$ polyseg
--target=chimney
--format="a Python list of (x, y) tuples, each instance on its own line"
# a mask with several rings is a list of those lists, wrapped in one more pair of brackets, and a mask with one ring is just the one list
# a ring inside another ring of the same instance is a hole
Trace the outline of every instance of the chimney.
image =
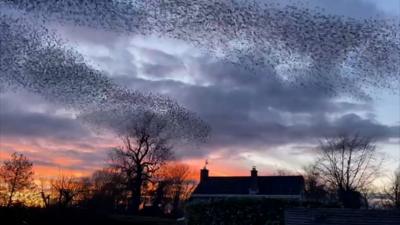
[(208, 169), (204, 167), (204, 168), (200, 170), (200, 182), (206, 181), (208, 179), (209, 173)]
[(257, 176), (258, 171), (257, 171), (255, 166), (254, 165), (251, 171), (251, 176), (252, 178), (256, 178)]
[(258, 173), (255, 167), (253, 167), (251, 171), (251, 185), (249, 190), (249, 194), (252, 195), (254, 195), (258, 193), (259, 192), (258, 185), (257, 176), (258, 176), (257, 172)]

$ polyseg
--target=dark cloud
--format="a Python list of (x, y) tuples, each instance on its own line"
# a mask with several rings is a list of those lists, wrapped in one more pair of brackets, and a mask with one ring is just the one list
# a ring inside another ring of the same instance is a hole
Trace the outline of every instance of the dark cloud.
[[(67, 115), (55, 115), (55, 112), (61, 108), (50, 104), (46, 104), (43, 100), (25, 95), (12, 95), (3, 93), (0, 99), (0, 136), (5, 137), (36, 138), (44, 138), (63, 140), (61, 139), (74, 140), (82, 139), (90, 137), (90, 132), (79, 123), (80, 122), (73, 118), (71, 114)], [(46, 112), (46, 108), (52, 108), (52, 112)]]
[[(168, 117), (169, 127), (179, 127), (184, 135), (176, 136), (176, 140), (189, 138), (193, 141), (206, 138), (208, 134), (208, 127), (195, 113), (191, 112), (177, 104), (174, 100), (161, 95), (145, 94), (119, 87), (108, 78), (104, 72), (93, 67), (76, 51), (63, 45), (59, 39), (45, 27), (31, 22), (30, 17), (22, 15), (9, 15), (0, 10), (0, 24), (2, 31), (0, 38), (2, 56), (0, 62), (0, 81), (7, 84), (9, 88), (19, 88), (38, 95), (53, 103), (75, 111), (79, 118), (96, 128), (105, 128), (120, 134), (125, 131), (125, 125), (120, 125), (127, 120), (131, 121), (140, 118), (140, 114), (151, 112), (160, 117)], [(123, 50), (121, 55), (129, 55), (128, 60), (123, 62), (130, 62), (131, 54)], [(40, 127), (32, 127), (36, 130)], [(166, 60), (166, 56), (161, 58)]]
[[(369, 87), (380, 88), (398, 88), (398, 66), (400, 46), (398, 39), (399, 26), (397, 18), (388, 19), (378, 16), (366, 19), (364, 14), (375, 15), (378, 11), (374, 5), (361, 1), (348, 2), (343, 0), (333, 3), (329, 1), (299, 1), (287, 1), (280, 5), (278, 1), (183, 1), (170, 1), (166, 2), (157, 0), (135, 1), (89, 1), (84, 3), (75, 0), (59, 1), (43, 1), (9, 0), (9, 6), (49, 21), (78, 26), (83, 26), (125, 34), (154, 35), (186, 41), (207, 51), (209, 56), (230, 61), (250, 69), (265, 68), (272, 68), (292, 82), (307, 81), (310, 88), (319, 87), (332, 94), (347, 93), (360, 98), (369, 97), (364, 89)], [(321, 7), (329, 9), (324, 11)]]
[[(226, 61), (218, 61), (202, 56), (196, 57), (189, 55), (176, 55), (167, 53), (162, 50), (131, 46), (134, 51), (138, 51), (142, 61), (137, 61), (132, 52), (124, 49), (120, 53), (119, 49), (106, 46), (126, 46), (130, 39), (122, 38), (113, 43), (97, 44), (106, 48), (108, 53), (100, 58), (95, 55), (87, 57), (93, 62), (109, 70), (109, 75), (116, 83), (129, 88), (143, 92), (151, 91), (157, 93), (167, 94), (189, 109), (196, 112), (201, 117), (209, 123), (213, 130), (210, 142), (199, 149), (189, 150), (177, 149), (178, 154), (184, 157), (194, 156), (201, 157), (219, 148), (230, 148), (232, 152), (240, 151), (240, 149), (268, 149), (272, 147), (294, 143), (307, 143), (312, 142), (321, 137), (332, 135), (342, 131), (362, 132), (384, 139), (399, 136), (396, 132), (397, 126), (392, 127), (379, 124), (373, 117), (364, 118), (358, 115), (372, 112), (371, 101), (358, 101), (342, 100), (336, 96), (329, 95), (321, 88), (307, 88), (307, 79), (301, 83), (288, 85), (273, 69), (267, 69), (251, 71)], [(42, 123), (37, 122), (34, 116), (29, 117), (17, 112), (14, 118), (8, 118), (9, 121), (23, 121), (27, 124), (40, 124), (47, 127), (48, 135), (55, 135), (59, 132), (50, 130), (59, 127), (67, 133), (83, 135), (74, 130), (76, 122), (64, 118), (57, 124), (51, 115), (41, 115)], [(186, 75), (192, 79), (188, 82), (171, 79), (175, 76), (179, 78), (179, 74)], [(129, 73), (123, 72), (118, 68), (119, 58), (123, 60), (123, 67), (135, 72)], [(16, 129), (15, 135), (24, 135), (24, 131)], [(9, 122), (9, 124), (19, 127), (20, 123)], [(90, 159), (80, 155), (85, 161)], [(61, 124), (65, 121), (69, 126)], [(189, 59), (189, 64), (184, 61)]]
[[(46, 76), (39, 76), (45, 67), (34, 72), (29, 81), (45, 81), (45, 95), (50, 96), (54, 93), (62, 97), (78, 83), (77, 93), (73, 94), (73, 101), (84, 99), (84, 103), (101, 102), (108, 87), (120, 89), (110, 82), (110, 78), (119, 85), (143, 92), (154, 92), (169, 95), (208, 122), (213, 130), (210, 142), (198, 150), (176, 149), (180, 155), (201, 157), (219, 148), (232, 149), (227, 154), (234, 154), (243, 149), (265, 149), (294, 143), (307, 144), (321, 137), (334, 135), (340, 132), (358, 132), (385, 140), (392, 137), (399, 137), (399, 125), (390, 126), (381, 124), (374, 119), (371, 101), (367, 100), (368, 95), (363, 88), (397, 86), (398, 77), (398, 59), (399, 41), (392, 38), (398, 34), (398, 27), (381, 20), (363, 20), (338, 17), (329, 13), (356, 17), (366, 17), (379, 12), (373, 5), (359, 1), (321, 1), (313, 1), (311, 9), (284, 7), (259, 8), (239, 6), (229, 13), (231, 5), (220, 4), (216, 1), (177, 1), (163, 8), (156, 5), (156, 1), (149, 1), (149, 13), (162, 8), (169, 16), (140, 14), (141, 5), (123, 7), (116, 1), (102, 2), (97, 5), (97, 10), (86, 10), (94, 4), (79, 8), (76, 1), (60, 1), (46, 9), (48, 2), (43, 1), (33, 4), (32, 11), (47, 16), (62, 24), (76, 22), (82, 32), (74, 32), (75, 39), (88, 47), (89, 58), (108, 74), (88, 67), (85, 60), (75, 60), (75, 54), (65, 56), (58, 48), (36, 54), (30, 65), (35, 65), (47, 60), (53, 62), (52, 55), (56, 55), (55, 68), (65, 70), (73, 68), (75, 72), (70, 80), (62, 78), (60, 84), (49, 83)], [(48, 114), (28, 112), (11, 111), (1, 114), (10, 136), (33, 136), (37, 134), (60, 138), (70, 133), (70, 138), (85, 136), (73, 120)], [(193, 45), (209, 50), (198, 58), (191, 55), (177, 55), (158, 49), (140, 47), (132, 45), (128, 37), (120, 35), (125, 34), (159, 34), (187, 41), (189, 45)], [(139, 92), (120, 92), (112, 97), (111, 105), (116, 102), (129, 106), (148, 100)], [(82, 158), (86, 162), (101, 156), (67, 149), (58, 153), (63, 156)], [(24, 5), (28, 1), (8, 1), (21, 10), (27, 10)], [(308, 66), (295, 71), (290, 67), (292, 61)], [(229, 46), (234, 41), (249, 43), (245, 48)], [(342, 100), (350, 95), (360, 96), (361, 100)], [(351, 68), (342, 74), (339, 69), (344, 63)], [(60, 7), (57, 13), (52, 9), (73, 2), (72, 7)], [(210, 16), (206, 23), (199, 23), (207, 12)], [(328, 13), (315, 9), (316, 5), (329, 9)], [(33, 82), (34, 88), (41, 89), (40, 82)], [(236, 17), (244, 20), (231, 25)], [(64, 58), (72, 62), (66, 68)], [(290, 63), (287, 70), (278, 67)], [(107, 50), (103, 52), (95, 47), (103, 47)], [(182, 74), (190, 79), (178, 79)], [(140, 57), (132, 54), (132, 47)], [(95, 29), (88, 31), (86, 25)], [(182, 15), (180, 9), (188, 11)], [(309, 64), (301, 60), (310, 60)], [(80, 74), (89, 75), (82, 78)]]
[[(199, 76), (208, 85), (202, 85), (202, 82), (186, 83), (168, 79), (168, 73), (160, 70), (162, 80), (156, 80), (141, 78), (133, 76), (119, 76), (113, 77), (117, 82), (138, 90), (151, 90), (168, 94), (190, 109), (197, 112), (200, 116), (210, 124), (213, 130), (211, 139), (208, 145), (196, 151), (181, 150), (177, 151), (181, 156), (202, 157), (218, 149), (231, 149), (229, 154), (246, 149), (263, 149), (295, 143), (315, 143), (319, 138), (336, 135), (343, 132), (358, 133), (375, 137), (384, 141), (392, 137), (400, 137), (398, 125), (389, 126), (381, 124), (373, 118), (373, 101), (351, 99), (345, 100), (338, 97), (329, 95), (322, 89), (315, 88), (309, 89), (299, 84), (298, 86), (288, 85), (271, 71), (259, 71), (252, 73), (228, 62), (216, 62), (198, 58), (195, 64), (196, 70), (192, 70), (193, 77)], [(263, 77), (262, 73), (269, 73)]]
[(1, 135), (4, 136), (33, 137), (41, 137), (63, 139), (74, 139), (81, 138), (87, 134), (77, 121), (72, 119), (62, 118), (54, 116), (50, 116), (42, 113), (28, 113), (14, 112), (9, 114), (5, 113), (0, 113)]

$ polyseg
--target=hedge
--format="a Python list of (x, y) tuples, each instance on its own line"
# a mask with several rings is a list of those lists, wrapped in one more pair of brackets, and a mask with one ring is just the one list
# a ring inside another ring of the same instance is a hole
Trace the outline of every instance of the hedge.
[(296, 201), (273, 199), (257, 198), (259, 199), (243, 198), (228, 198), (224, 199), (217, 199), (204, 201), (194, 200), (186, 205), (185, 212), (186, 221), (188, 225), (273, 225), (279, 225), (284, 223), (284, 219), (283, 217), (285, 208), (295, 207), (299, 207), (300, 203)]

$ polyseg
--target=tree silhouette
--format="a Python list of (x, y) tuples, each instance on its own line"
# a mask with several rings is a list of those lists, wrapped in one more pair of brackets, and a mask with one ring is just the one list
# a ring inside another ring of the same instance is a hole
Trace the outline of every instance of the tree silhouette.
[(339, 199), (345, 207), (360, 207), (356, 203), (361, 201), (361, 191), (365, 190), (374, 179), (379, 171), (380, 166), (382, 161), (379, 156), (374, 143), (371, 138), (359, 135), (358, 134), (354, 135), (344, 134), (336, 137), (328, 138), (321, 141), (319, 146), (320, 154), (317, 160), (317, 169), (325, 183), (333, 190), (337, 192)]
[(391, 207), (396, 208), (400, 208), (400, 167), (395, 173), (393, 179), (389, 188), (385, 190), (385, 196), (388, 201), (388, 206)]
[(314, 201), (322, 201), (327, 200), (328, 194), (326, 187), (317, 168), (315, 164), (314, 164), (304, 168), (304, 174), (303, 174), (305, 181), (305, 196), (307, 200)]
[(87, 192), (88, 186), (87, 182), (85, 182), (85, 178), (81, 178), (69, 177), (62, 175), (56, 179), (51, 181), (51, 188), (56, 201), (58, 207), (67, 207), (73, 204), (75, 200), (81, 200), (80, 195), (81, 195)]
[(33, 184), (33, 175), (34, 173), (32, 169), (34, 164), (30, 161), (27, 157), (20, 153), (14, 152), (16, 153), (11, 154), (11, 159), (5, 160), (0, 168), (0, 176), (5, 184), (6, 188), (8, 194), (7, 207), (11, 206), (13, 202), (13, 198), (16, 192), (21, 191), (32, 186)]
[(165, 116), (161, 116), (151, 112), (144, 112), (140, 119), (132, 121), (128, 124), (126, 132), (121, 138), (123, 142), (124, 146), (113, 150), (111, 154), (112, 167), (119, 171), (125, 178), (127, 187), (131, 191), (132, 196), (129, 202), (129, 207), (133, 212), (137, 212), (141, 203), (142, 188), (153, 176), (166, 161), (171, 158), (172, 139), (176, 138), (176, 133), (171, 130), (169, 126), (169, 117)]
[(192, 179), (191, 180), (192, 171), (187, 164), (179, 163), (170, 163), (163, 167), (158, 176), (158, 181), (153, 200), (153, 205), (164, 205), (170, 204), (171, 208), (170, 212), (175, 215), (182, 213), (182, 201), (188, 199), (196, 186), (196, 182)]
[(121, 205), (125, 206), (126, 201), (127, 197), (126, 184), (121, 174), (116, 171), (109, 168), (104, 168), (104, 169), (96, 171), (92, 174), (91, 180), (92, 184), (92, 197), (89, 201), (89, 207), (99, 209), (111, 211), (118, 209)]
[(44, 205), (45, 208), (48, 208), (50, 205), (51, 196), (50, 191), (50, 181), (42, 177), (40, 179), (39, 177), (39, 182), (38, 189), (39, 187), (40, 196)]

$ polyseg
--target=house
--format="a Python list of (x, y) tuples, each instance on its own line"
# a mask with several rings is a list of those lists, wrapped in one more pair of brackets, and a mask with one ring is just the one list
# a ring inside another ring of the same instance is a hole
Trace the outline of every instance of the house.
[(229, 197), (251, 197), (253, 198), (258, 197), (267, 198), (290, 199), (295, 199), (302, 200), (304, 189), (304, 178), (301, 176), (259, 176), (255, 167), (250, 172), (250, 176), (231, 176), (227, 177), (217, 176), (209, 176), (209, 172), (207, 168), (203, 168), (200, 172), (200, 182), (192, 194), (192, 199), (226, 198)]
[(308, 208), (298, 208), (296, 209), (287, 209), (284, 216), (285, 220), (285, 225), (296, 225), (300, 224), (309, 225), (400, 225), (400, 210), (379, 210), (357, 209), (331, 208), (327, 209), (321, 208), (316, 208), (312, 209)]

